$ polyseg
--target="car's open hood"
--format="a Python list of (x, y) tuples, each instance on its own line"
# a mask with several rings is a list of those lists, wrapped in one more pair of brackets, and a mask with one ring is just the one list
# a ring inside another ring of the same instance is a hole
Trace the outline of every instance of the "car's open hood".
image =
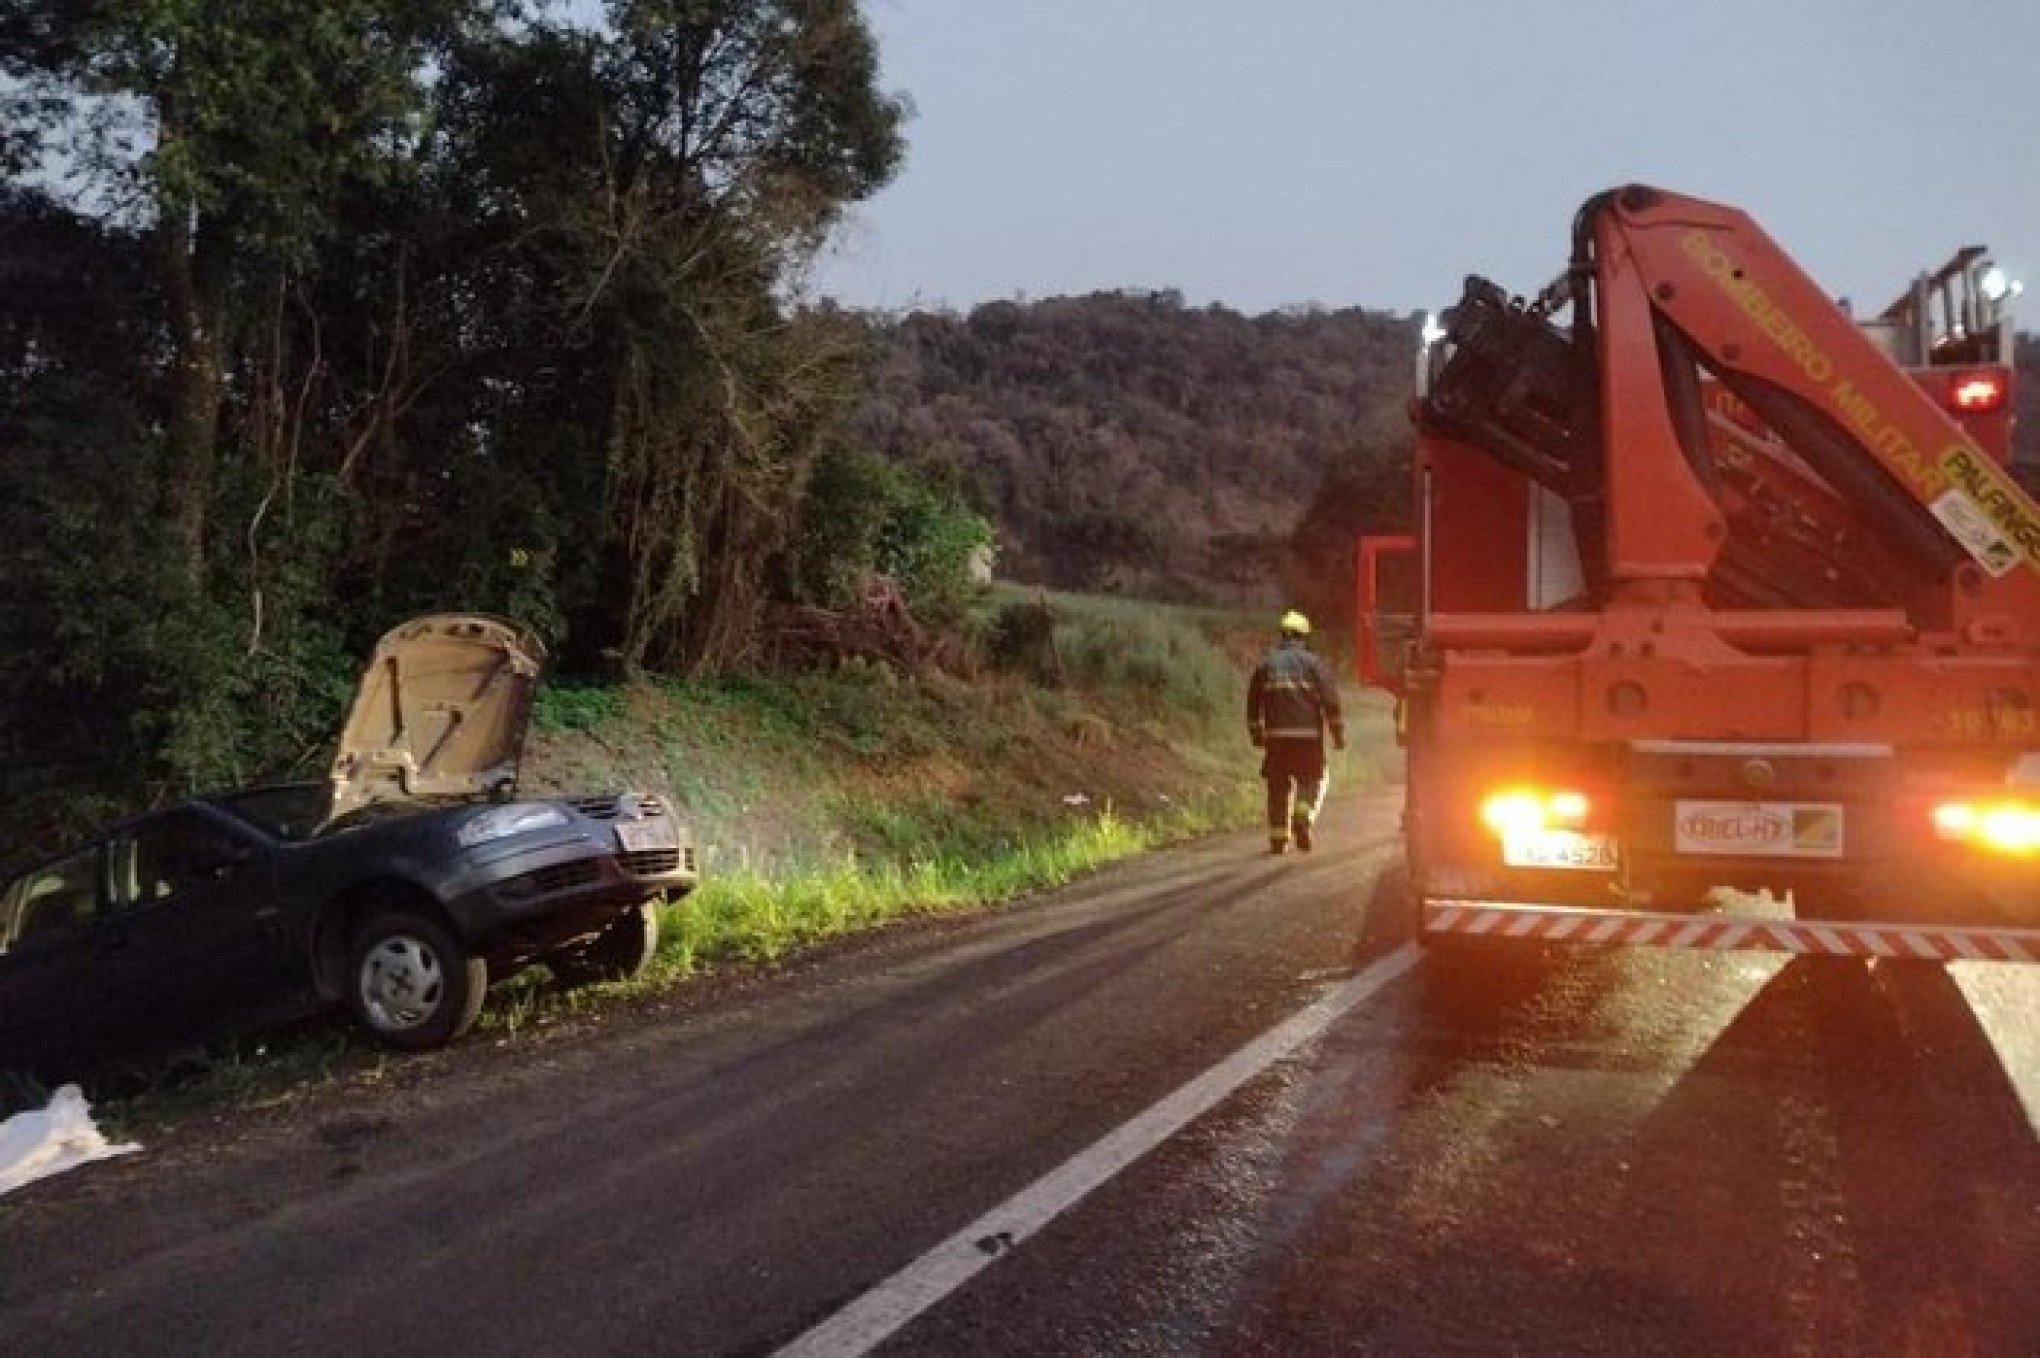
[(392, 629), (379, 641), (359, 683), (332, 768), (333, 800), (329, 815), (336, 817), (373, 802), (410, 798), (503, 796), (515, 786), (533, 698), (546, 654), (537, 636), (510, 622), (482, 615), (443, 614), (417, 618)]

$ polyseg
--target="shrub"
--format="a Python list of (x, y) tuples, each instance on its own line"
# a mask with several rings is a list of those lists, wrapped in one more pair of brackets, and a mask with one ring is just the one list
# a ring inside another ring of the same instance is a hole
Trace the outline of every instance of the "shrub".
[(1206, 731), (1230, 718), (1243, 699), (1242, 677), (1234, 663), (1193, 625), (1150, 610), (1141, 614), (1117, 610), (1109, 612), (1073, 612), (1057, 627), (1057, 647), (1071, 682), (1130, 703), (1135, 708)]
[(810, 473), (802, 509), (802, 533), (794, 550), (792, 587), (799, 598), (822, 607), (845, 608), (856, 601), (868, 576), (878, 569), (878, 542), (898, 495), (898, 473), (889, 462), (857, 448), (837, 445), (819, 455)]
[(842, 608), (856, 601), (870, 575), (883, 572), (898, 581), (912, 610), (921, 617), (939, 621), (956, 621), (976, 591), (972, 563), (993, 544), (990, 522), (970, 508), (953, 483), (925, 477), (861, 449), (838, 445), (821, 454), (810, 474), (802, 510), (802, 531), (791, 562), (792, 588), (797, 597), (825, 607)]
[(955, 486), (939, 485), (903, 476), (900, 495), (878, 538), (879, 567), (899, 581), (915, 613), (937, 622), (959, 621), (979, 586), (973, 572), (974, 562), (993, 545), (993, 532), (987, 519), (971, 510)]
[(1234, 621), (1230, 616), (1139, 600), (1038, 593), (1026, 598), (1006, 598), (985, 627), (983, 644), (988, 657), (999, 667), (1043, 685), (1079, 688), (1172, 724), (1207, 732), (1233, 719), (1244, 697), (1244, 673), (1210, 633)]
[(1054, 610), (1044, 597), (1001, 604), (986, 630), (984, 645), (990, 660), (1000, 668), (1047, 686), (1059, 686), (1064, 680), (1063, 668), (1056, 646), (1056, 619)]
[(624, 709), (623, 695), (619, 689), (596, 686), (547, 685), (538, 690), (533, 702), (533, 723), (541, 731), (570, 731), (591, 732), (620, 717)]

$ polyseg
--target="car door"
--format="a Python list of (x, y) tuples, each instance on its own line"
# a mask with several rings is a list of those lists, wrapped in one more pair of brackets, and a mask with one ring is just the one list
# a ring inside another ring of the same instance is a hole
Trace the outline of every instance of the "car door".
[(26, 1069), (50, 1079), (63, 1078), (108, 1054), (128, 1022), (118, 981), (102, 967), (101, 946), (108, 913), (103, 848), (97, 845), (21, 874), (0, 891), (0, 1069)]
[(114, 907), (106, 946), (126, 994), (148, 1015), (147, 1047), (156, 1048), (205, 1037), (266, 1013), (285, 1001), (296, 981), (289, 942), (273, 891), (273, 852), (251, 831), (191, 807), (155, 816), (117, 832), (107, 847)]

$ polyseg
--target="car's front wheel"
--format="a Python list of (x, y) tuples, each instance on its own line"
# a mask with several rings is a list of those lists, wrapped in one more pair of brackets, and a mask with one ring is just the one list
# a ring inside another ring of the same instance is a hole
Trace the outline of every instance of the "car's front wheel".
[(658, 918), (656, 905), (646, 902), (623, 912), (593, 940), (576, 948), (560, 950), (544, 958), (548, 967), (562, 984), (569, 986), (628, 979), (639, 974), (648, 965), (656, 949), (658, 937)]
[(466, 1033), (478, 1017), (487, 987), (487, 963), (469, 953), (443, 924), (426, 914), (408, 910), (391, 910), (375, 913), (357, 930), (349, 956), (349, 1000), (356, 1017), (377, 1039), (395, 1047), (417, 1050), (443, 1046)]

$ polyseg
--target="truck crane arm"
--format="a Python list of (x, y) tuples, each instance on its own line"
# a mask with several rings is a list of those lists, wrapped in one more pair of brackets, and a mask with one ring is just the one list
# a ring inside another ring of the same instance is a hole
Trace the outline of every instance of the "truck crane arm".
[[(1997, 592), (2004, 610), (2029, 616), (2040, 597), (2040, 506), (1743, 212), (1639, 185), (1589, 199), (1576, 218), (1569, 282), (1533, 306), (1511, 302), (1493, 284), (1470, 278), (1464, 299), (1445, 316), (1451, 356), (1418, 410), (1429, 431), (1472, 444), (1568, 500), (1581, 527), (1586, 576), (1595, 588), (1705, 581), (1737, 543), (1761, 564), (1748, 506), (1791, 504), (1798, 537), (1781, 561), (1824, 541), (1841, 566), (1876, 558), (1878, 575), (1900, 574), (1915, 594), (1974, 594), (1978, 576), (2011, 584)], [(1703, 392), (1731, 392), (1768, 430), (1764, 441), (1735, 435)], [(1556, 304), (1571, 302), (1570, 334), (1547, 319)], [(1961, 609), (1951, 605), (1922, 610), (1941, 625)]]

